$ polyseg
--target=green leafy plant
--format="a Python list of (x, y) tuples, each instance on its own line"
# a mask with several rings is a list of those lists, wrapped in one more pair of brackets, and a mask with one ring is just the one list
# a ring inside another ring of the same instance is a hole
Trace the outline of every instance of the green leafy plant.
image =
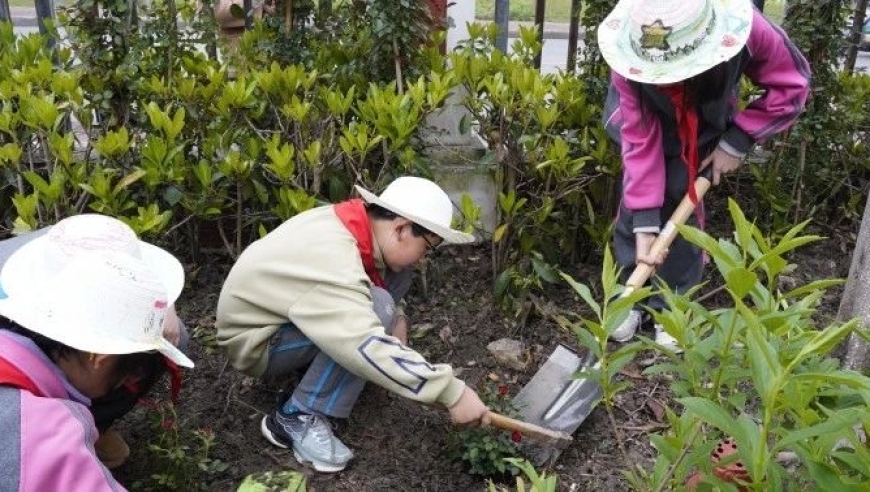
[(139, 484), (136, 488), (143, 490), (204, 490), (203, 475), (214, 475), (226, 471), (230, 465), (210, 456), (215, 440), (215, 435), (210, 428), (187, 429), (179, 422), (175, 408), (171, 402), (164, 401), (155, 403), (149, 402), (145, 405), (153, 436), (147, 448), (153, 468), (160, 471), (151, 475), (151, 483)]
[(590, 238), (603, 242), (610, 221), (613, 189), (607, 182), (615, 176), (618, 164), (600, 121), (600, 107), (587, 97), (582, 80), (571, 74), (543, 74), (531, 64), (541, 47), (533, 29), (522, 29), (510, 55), (494, 48), (495, 26), (472, 25), (469, 29), (470, 39), (449, 57), (451, 70), (467, 95), (462, 101), (469, 114), (461, 123), (461, 131), (473, 129), (486, 141), (488, 150), (481, 160), (481, 166), (492, 167), (498, 189), (498, 222), (493, 235), (491, 254), (496, 293), (519, 319), (524, 320), (535, 304), (533, 293), (540, 291), (543, 283), (556, 281), (553, 266), (566, 258), (579, 256)]
[[(469, 473), (490, 477), (503, 476), (507, 474), (516, 475), (520, 470), (516, 464), (506, 459), (518, 457), (518, 443), (522, 441), (522, 435), (516, 431), (511, 434), (492, 428), (452, 429), (449, 435), (449, 448), (450, 454), (469, 465)], [(512, 406), (510, 395), (510, 387), (506, 384), (498, 384), (492, 381), (487, 381), (483, 388), (479, 392), (480, 398), (494, 411), (512, 417), (517, 416), (517, 410)]]
[[(870, 427), (870, 378), (859, 373), (838, 369), (838, 361), (829, 356), (834, 347), (857, 328), (857, 322), (837, 323), (818, 329), (813, 314), (825, 290), (841, 281), (832, 279), (819, 280), (787, 291), (780, 290), (779, 277), (797, 267), (788, 263), (787, 254), (796, 248), (821, 239), (817, 236), (801, 234), (807, 222), (792, 226), (777, 242), (765, 237), (755, 225), (748, 221), (734, 201), (728, 203), (735, 229), (733, 241), (713, 238), (700, 230), (681, 226), (681, 234), (710, 254), (725, 284), (730, 303), (712, 311), (686, 295), (663, 292), (670, 308), (654, 317), (685, 351), (682, 356), (666, 353), (666, 362), (648, 368), (645, 373), (666, 375), (678, 406), (666, 412), (671, 428), (666, 434), (651, 436), (659, 455), (652, 471), (637, 469), (627, 475), (632, 484), (640, 490), (662, 490), (682, 486), (693, 469), (700, 472), (708, 484), (726, 486), (713, 472), (710, 454), (721, 438), (732, 437), (738, 445), (738, 457), (747, 473), (746, 483), (738, 484), (749, 490), (863, 490), (870, 486), (870, 448), (858, 438), (855, 428)], [(794, 455), (798, 465), (789, 473), (780, 462), (783, 453)], [(644, 340), (651, 349), (659, 350), (650, 340)]]
[[(507, 458), (504, 460), (521, 470), (523, 476), (529, 481), (528, 488), (523, 477), (518, 476), (515, 483), (517, 492), (556, 492), (558, 484), (558, 478), (554, 475), (548, 475), (543, 472), (539, 474), (533, 465), (526, 460), (514, 458)], [(509, 492), (508, 488), (503, 486), (499, 487), (490, 480), (488, 483), (488, 492)]]
[(853, 75), (842, 72), (841, 61), (838, 51), (843, 41), (842, 27), (846, 25), (845, 16), (852, 2), (818, 2), (811, 0), (788, 1), (783, 27), (807, 59), (812, 72), (812, 88), (806, 109), (793, 128), (770, 147), (770, 158), (751, 167), (754, 187), (761, 198), (754, 209), (747, 209), (748, 214), (758, 217), (766, 225), (779, 232), (788, 229), (790, 224), (808, 219), (816, 219), (819, 223), (834, 224), (860, 217), (867, 190), (866, 184), (870, 173), (866, 160), (867, 130), (870, 126), (870, 91), (870, 77), (866, 74)]
[[(282, 66), (264, 59), (229, 78), (227, 65), (181, 49), (172, 61), (172, 70), (128, 73), (131, 82), (124, 84), (124, 102), (91, 83), (110, 83), (93, 78), (94, 65), (85, 62), (76, 70), (70, 69), (70, 52), (58, 50), (56, 67), (42, 37), (13, 38), (0, 52), (1, 99), (21, 103), (0, 106), (0, 153), (2, 226), (22, 232), (51, 224), (66, 216), (90, 210), (116, 216), (145, 236), (183, 235), (195, 260), (202, 247), (223, 249), (232, 257), (263, 231), (320, 203), (348, 198), (354, 183), (377, 189), (398, 174), (428, 174), (427, 164), (418, 153), (417, 132), (428, 115), (440, 107), (455, 83), (442, 70), (405, 82), (401, 90), (391, 83), (341, 87), (333, 77), (299, 65)], [(93, 119), (94, 107), (103, 98), (113, 99), (105, 115)], [(164, 56), (147, 49), (140, 56)], [(123, 59), (113, 59), (117, 68), (129, 63)], [(80, 122), (75, 132), (64, 122)], [(123, 114), (111, 115), (113, 108), (123, 108)], [(76, 41), (90, 43), (85, 33)]]
[(586, 285), (577, 281), (567, 274), (561, 273), (562, 278), (592, 311), (596, 318), (587, 318), (579, 314), (567, 313), (557, 315), (555, 319), (561, 326), (574, 333), (580, 345), (591, 352), (595, 356), (596, 364), (592, 367), (584, 367), (573, 377), (593, 380), (602, 388), (602, 399), (613, 431), (619, 447), (627, 461), (628, 457), (623, 441), (620, 427), (614, 414), (616, 395), (631, 388), (631, 383), (616, 377), (644, 346), (638, 342), (625, 344), (612, 351), (608, 348), (609, 335), (625, 320), (634, 305), (649, 296), (651, 292), (649, 288), (644, 288), (625, 293), (622, 286), (618, 284), (618, 269), (609, 248), (605, 251), (601, 282), (603, 301), (597, 302), (591, 289)]
[(268, 471), (247, 475), (237, 490), (237, 492), (305, 492), (306, 488), (306, 479), (304, 475), (295, 471), (284, 471), (276, 472)]

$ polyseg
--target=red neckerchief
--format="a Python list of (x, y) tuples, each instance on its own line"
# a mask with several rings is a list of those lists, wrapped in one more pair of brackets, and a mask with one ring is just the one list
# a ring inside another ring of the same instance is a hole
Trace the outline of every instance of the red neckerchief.
[(180, 369), (176, 363), (164, 356), (164, 362), (170, 375), (171, 387), (171, 401), (177, 405), (182, 384), (181, 372)]
[(385, 288), (386, 284), (377, 270), (374, 257), (372, 236), (370, 223), (366, 211), (364, 202), (360, 199), (353, 199), (333, 205), (336, 215), (356, 240), (365, 271), (375, 286)]
[[(177, 405), (179, 400), (180, 391), (182, 386), (182, 380), (181, 371), (177, 364), (164, 355), (161, 360), (170, 375), (170, 398), (172, 403)], [(135, 381), (131, 380), (123, 383), (124, 390), (133, 395), (142, 396), (142, 389), (138, 380)]]
[(684, 83), (680, 83), (665, 87), (659, 87), (659, 90), (668, 95), (675, 109), (675, 116), (678, 127), (678, 135), (681, 146), (681, 157), (687, 167), (689, 176), (688, 185), (688, 193), (693, 204), (697, 205), (698, 201), (694, 184), (699, 166), (699, 156), (697, 146), (699, 119), (697, 112), (686, 96)]
[(25, 390), (37, 396), (44, 396), (35, 383), (30, 378), (14, 365), (0, 357), (0, 385), (4, 385)]

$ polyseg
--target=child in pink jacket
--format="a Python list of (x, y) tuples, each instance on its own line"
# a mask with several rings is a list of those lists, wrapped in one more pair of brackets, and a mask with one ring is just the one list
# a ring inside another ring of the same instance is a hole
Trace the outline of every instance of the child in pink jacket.
[(94, 447), (98, 433), (89, 408), (91, 401), (127, 384), (135, 384), (141, 376), (141, 368), (151, 365), (154, 358), (164, 357), (181, 366), (192, 367), (193, 363), (169, 341), (163, 337), (163, 319), (172, 300), (157, 270), (173, 270), (176, 260), (167, 254), (160, 262), (168, 263), (161, 268), (127, 252), (83, 247), (75, 256), (61, 260), (49, 250), (29, 256), (34, 250), (31, 242), (17, 250), (8, 261), (14, 264), (17, 255), (29, 257), (22, 269), (4, 268), (0, 276), (6, 297), (0, 299), (0, 436), (0, 491), (86, 491), (123, 490), (97, 456)]
[[(804, 109), (810, 82), (809, 64), (782, 30), (754, 9), (750, 0), (621, 0), (598, 28), (598, 42), (603, 56), (612, 69), (611, 85), (604, 111), (605, 125), (611, 137), (620, 144), (623, 163), (623, 193), (614, 233), (614, 255), (623, 268), (624, 282), (637, 263), (656, 265), (658, 279), (676, 292), (684, 292), (701, 282), (703, 264), (702, 252), (678, 236), (665, 257), (650, 256), (650, 246), (701, 170), (710, 165), (713, 185), (718, 185), (723, 174), (736, 170), (752, 146), (788, 129)], [(631, 339), (642, 322), (643, 312), (637, 309), (610, 335), (613, 340), (624, 341)], [(737, 106), (738, 86), (743, 75), (764, 92), (741, 111)], [(673, 338), (656, 326), (656, 342), (679, 352)], [(666, 305), (657, 295), (648, 301), (648, 308), (661, 311)], [(703, 207), (698, 203), (698, 213), (687, 222), (696, 227), (702, 225)]]

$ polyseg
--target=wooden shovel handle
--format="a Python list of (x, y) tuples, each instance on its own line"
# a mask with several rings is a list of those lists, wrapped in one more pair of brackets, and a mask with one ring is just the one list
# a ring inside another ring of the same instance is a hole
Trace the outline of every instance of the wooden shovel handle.
[[(678, 233), (676, 226), (684, 224), (687, 219), (695, 210), (695, 205), (687, 193), (651, 246), (650, 255), (655, 256), (659, 255), (671, 245)], [(627, 281), (623, 295), (627, 295), (643, 286), (655, 271), (655, 266), (643, 263), (638, 263)], [(711, 185), (710, 179), (704, 175), (698, 176), (694, 184), (697, 201), (701, 201)]]
[(517, 431), (526, 437), (545, 442), (570, 441), (574, 439), (571, 436), (563, 432), (555, 431), (533, 424), (507, 417), (492, 411), (487, 412), (491, 420), (491, 424), (498, 428), (506, 430)]

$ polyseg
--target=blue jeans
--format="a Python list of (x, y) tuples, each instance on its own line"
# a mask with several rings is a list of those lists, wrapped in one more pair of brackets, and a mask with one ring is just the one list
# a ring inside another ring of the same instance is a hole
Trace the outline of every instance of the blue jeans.
[[(284, 403), (280, 409), (286, 414), (297, 410), (306, 413), (339, 418), (347, 418), (363, 389), (366, 380), (350, 372), (323, 352), (292, 322), (288, 322), (279, 328), (278, 332), (273, 336), (269, 353), (269, 360), (265, 375), (266, 379), (279, 379), (295, 373), (302, 372), (302, 378), (290, 397)], [(411, 272), (407, 270), (398, 274), (389, 273), (386, 279), (387, 289), (372, 287), (372, 298), (374, 311), (387, 332), (391, 334), (395, 319), (395, 305), (405, 294), (410, 286)]]

